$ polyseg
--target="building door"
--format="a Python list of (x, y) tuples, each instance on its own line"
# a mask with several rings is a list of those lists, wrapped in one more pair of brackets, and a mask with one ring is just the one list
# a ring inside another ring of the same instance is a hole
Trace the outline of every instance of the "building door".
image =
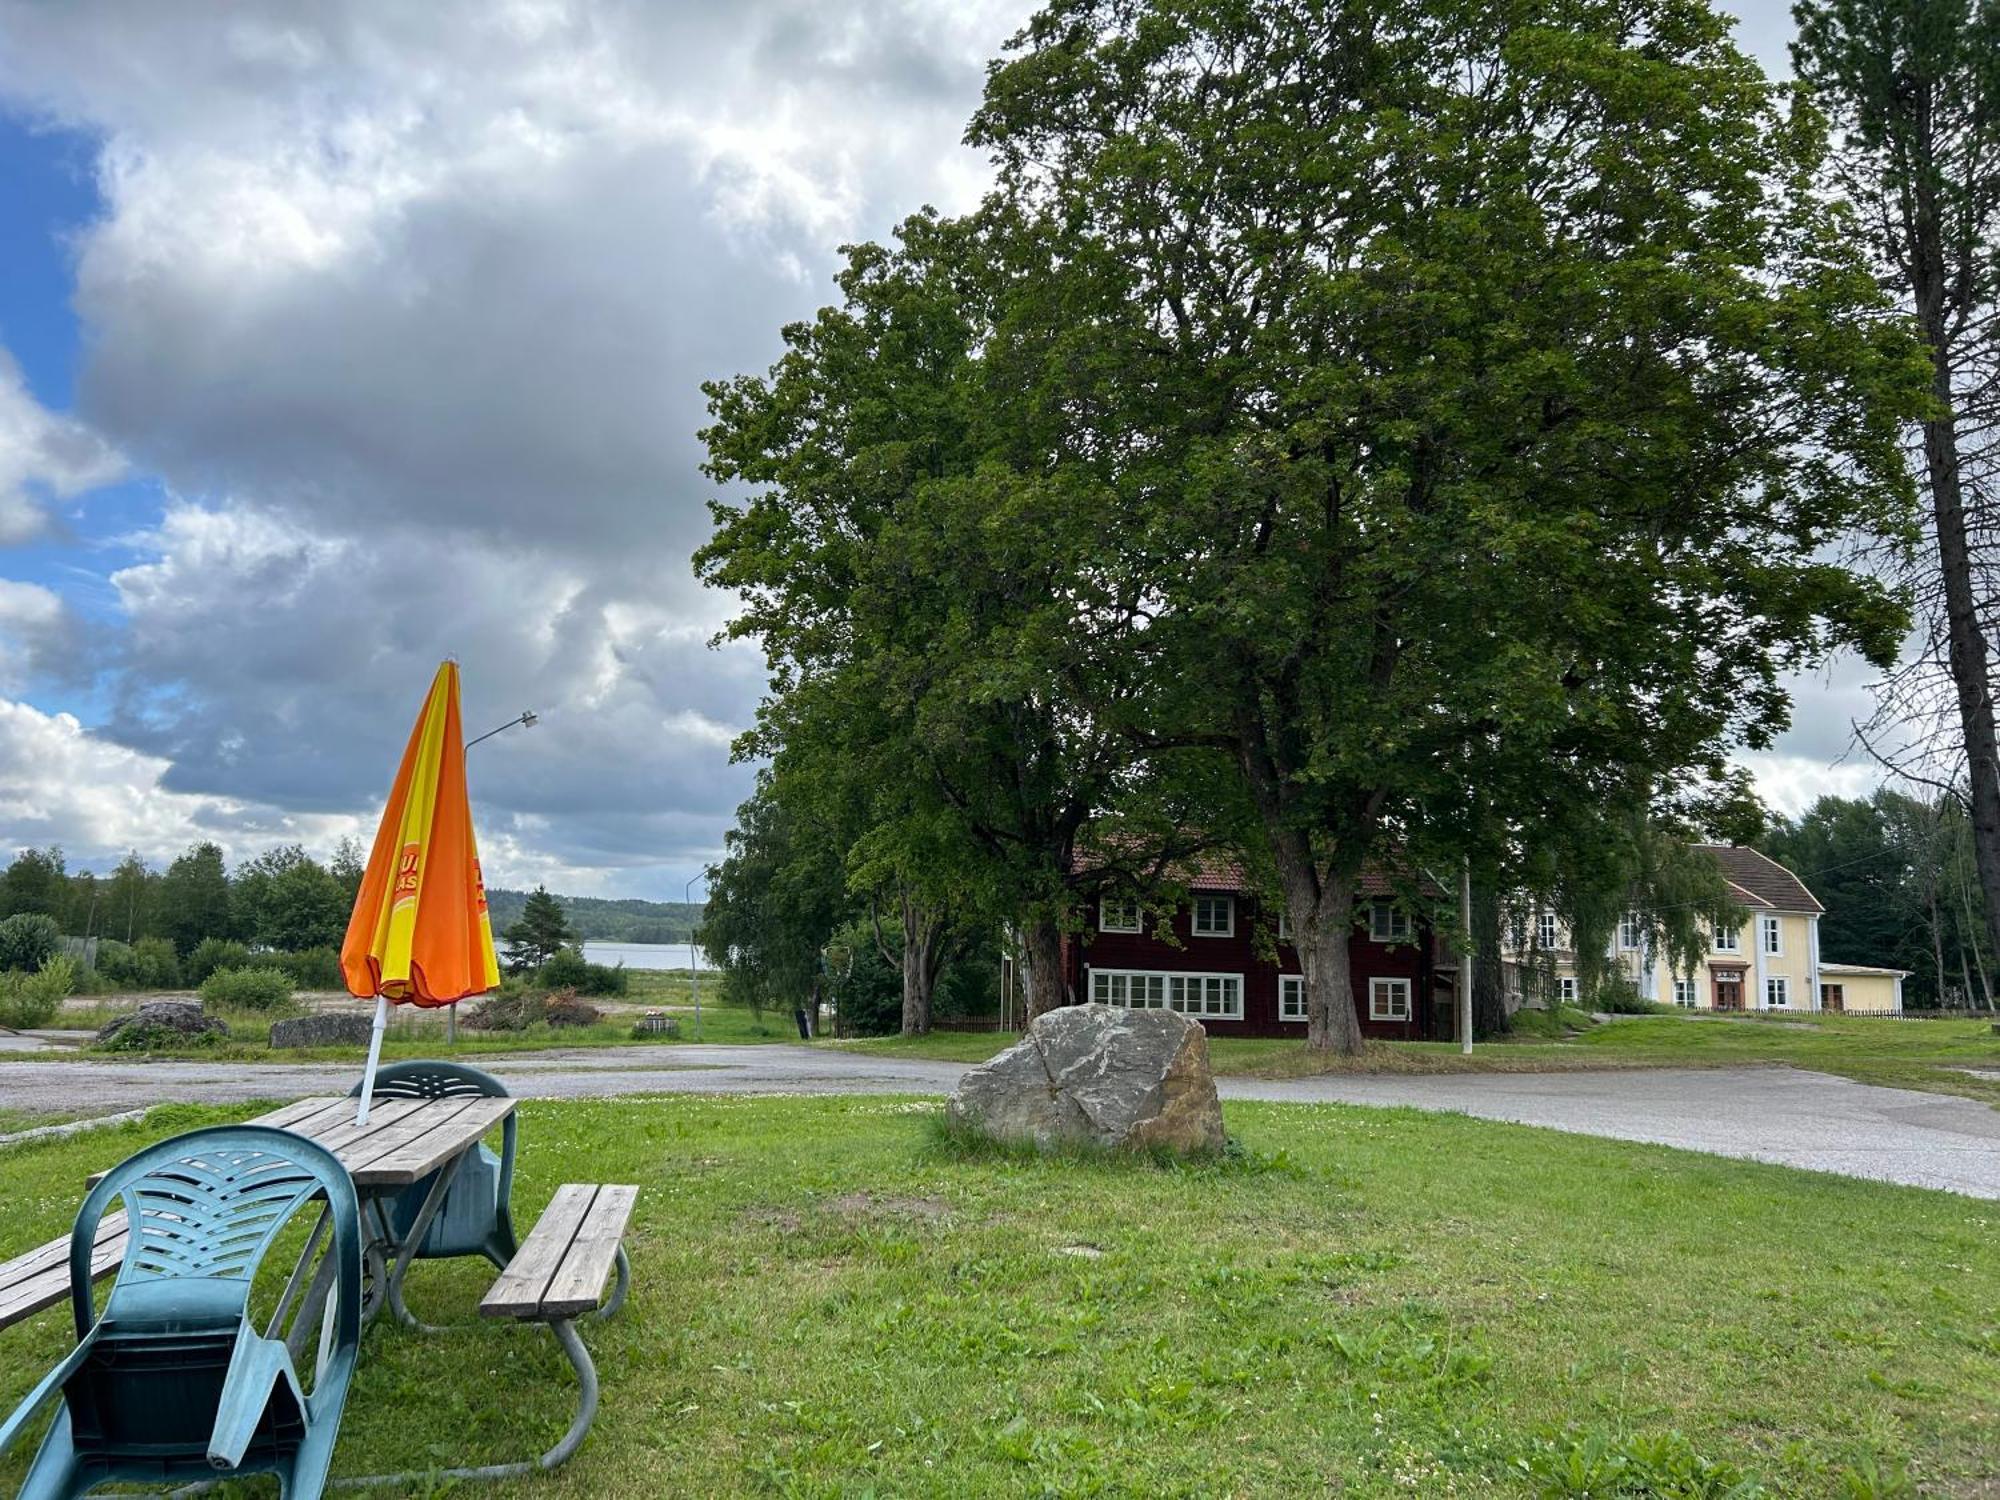
[(1823, 1010), (1837, 1012), (1844, 1010), (1844, 984), (1821, 984), (1821, 1002)]
[(1740, 972), (1718, 973), (1714, 976), (1714, 1006), (1719, 1011), (1740, 1011), (1744, 1009), (1742, 977)]

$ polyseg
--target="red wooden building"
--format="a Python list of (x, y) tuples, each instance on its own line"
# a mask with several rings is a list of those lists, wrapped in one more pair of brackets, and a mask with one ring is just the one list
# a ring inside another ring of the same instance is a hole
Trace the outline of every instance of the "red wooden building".
[[(1084, 931), (1064, 938), (1064, 982), (1077, 1000), (1141, 1008), (1169, 1008), (1200, 1021), (1214, 1036), (1305, 1037), (1305, 995), (1299, 956), (1285, 933), (1281, 910), (1265, 906), (1232, 861), (1211, 858), (1187, 874), (1188, 900), (1170, 913), (1143, 910), (1137, 900), (1105, 895), (1089, 910)], [(1397, 903), (1391, 881), (1374, 872), (1365, 876), (1348, 958), (1362, 1033), (1383, 1039), (1448, 1039), (1453, 1035), (1453, 960), (1426, 922)], [(1422, 893), (1428, 901), (1444, 895), (1426, 880)]]

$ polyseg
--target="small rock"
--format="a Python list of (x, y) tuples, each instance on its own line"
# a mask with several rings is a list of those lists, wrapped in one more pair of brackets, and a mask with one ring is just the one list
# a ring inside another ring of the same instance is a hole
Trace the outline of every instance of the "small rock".
[(274, 1048), (292, 1048), (355, 1044), (366, 1045), (371, 1038), (372, 1020), (369, 1016), (350, 1012), (327, 1012), (277, 1021), (270, 1028), (270, 1045)]
[(224, 1037), (228, 1036), (228, 1027), (220, 1018), (205, 1015), (199, 1003), (182, 1001), (154, 1001), (142, 1004), (135, 1010), (115, 1018), (100, 1029), (95, 1038), (96, 1045), (104, 1045), (129, 1028), (155, 1033), (170, 1032), (188, 1038), (212, 1034)]
[(1048, 1146), (1069, 1142), (1193, 1153), (1221, 1151), (1226, 1139), (1203, 1026), (1164, 1009), (1137, 1011), (1090, 1004), (1056, 1009), (1035, 1019), (1022, 1041), (966, 1074), (947, 1103), (947, 1119), (998, 1140)]

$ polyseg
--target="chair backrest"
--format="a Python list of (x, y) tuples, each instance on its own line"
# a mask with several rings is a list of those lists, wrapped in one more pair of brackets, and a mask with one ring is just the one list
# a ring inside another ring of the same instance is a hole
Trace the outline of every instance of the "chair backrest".
[[(476, 1068), (452, 1062), (423, 1059), (400, 1062), (377, 1068), (372, 1097), (385, 1098), (509, 1097), (509, 1091), (499, 1080)], [(366, 1079), (350, 1090), (350, 1097), (359, 1097), (366, 1083)]]
[[(247, 1297), (251, 1281), (272, 1241), (298, 1208), (323, 1194), (331, 1208), (336, 1255), (358, 1259), (358, 1203), (349, 1173), (325, 1147), (290, 1132), (255, 1124), (202, 1128), (147, 1147), (107, 1173), (86, 1198), (73, 1229), (71, 1248), (72, 1303), (80, 1340), (96, 1320), (91, 1291), (91, 1256), (99, 1220), (114, 1200), (123, 1199), (128, 1219), (128, 1247), (111, 1294), (114, 1305), (121, 1291), (167, 1281), (224, 1283)], [(357, 1311), (343, 1308), (342, 1322)]]

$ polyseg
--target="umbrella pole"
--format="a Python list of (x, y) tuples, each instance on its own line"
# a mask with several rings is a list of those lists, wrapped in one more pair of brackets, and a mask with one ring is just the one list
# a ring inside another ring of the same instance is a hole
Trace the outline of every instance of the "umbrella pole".
[(360, 1093), (356, 1121), (357, 1125), (365, 1125), (368, 1119), (373, 1089), (386, 1022), (387, 998), (378, 994), (362, 1088)]

